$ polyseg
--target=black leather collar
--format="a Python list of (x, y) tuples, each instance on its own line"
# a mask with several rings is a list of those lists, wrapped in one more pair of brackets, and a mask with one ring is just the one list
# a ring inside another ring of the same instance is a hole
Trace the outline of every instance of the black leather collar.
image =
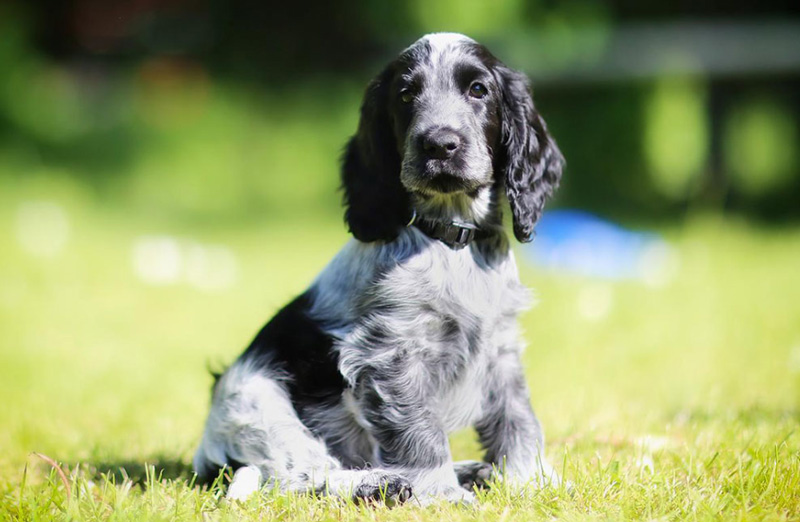
[(489, 235), (486, 232), (475, 225), (470, 223), (461, 223), (453, 221), (448, 222), (444, 221), (434, 220), (418, 217), (415, 212), (408, 226), (414, 226), (432, 239), (436, 239), (444, 243), (454, 250), (458, 250), (468, 246), (473, 240), (485, 238)]

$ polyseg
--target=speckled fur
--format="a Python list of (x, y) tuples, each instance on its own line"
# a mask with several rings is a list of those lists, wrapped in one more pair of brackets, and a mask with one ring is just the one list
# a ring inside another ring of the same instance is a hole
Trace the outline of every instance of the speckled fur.
[[(523, 347), (517, 324), (517, 315), (529, 305), (529, 294), (519, 281), (516, 263), (501, 222), (501, 194), (510, 199), (517, 238), (528, 240), (545, 199), (557, 185), (563, 160), (534, 107), (524, 78), (500, 64), (478, 44), (459, 34), (428, 35), (409, 48), (368, 88), (358, 134), (350, 141), (343, 166), (348, 223), (355, 237), (344, 246), (303, 295), (279, 313), (216, 384), (207, 425), (193, 464), (200, 475), (210, 476), (223, 466), (238, 468), (228, 495), (243, 499), (263, 484), (289, 491), (311, 491), (403, 503), (412, 493), (421, 503), (441, 499), (468, 502), (474, 499), (471, 486), (485, 483), (492, 465), (513, 483), (542, 485), (559, 479), (543, 457), (543, 433), (531, 407), (519, 357)], [(460, 176), (464, 190), (438, 193), (421, 170), (417, 135), (441, 124), (459, 130), (462, 149), (449, 167)], [(464, 249), (454, 249), (407, 224), (413, 211), (428, 219), (469, 221), (489, 233)], [(486, 463), (452, 462), (447, 434), (474, 425), (486, 450)], [(413, 76), (425, 79), (412, 106), (404, 107), (406, 118), (384, 114), (390, 89)], [(462, 96), (457, 78), (465, 62), (489, 87), (492, 97), (480, 103)]]

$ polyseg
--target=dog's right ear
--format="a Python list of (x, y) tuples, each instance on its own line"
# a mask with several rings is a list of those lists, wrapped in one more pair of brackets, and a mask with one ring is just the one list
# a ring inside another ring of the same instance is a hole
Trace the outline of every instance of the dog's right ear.
[(390, 241), (396, 238), (401, 230), (411, 219), (411, 208), (409, 196), (400, 180), (401, 159), (389, 111), (389, 96), (393, 71), (391, 65), (369, 84), (362, 105), (358, 131), (350, 140), (344, 152), (341, 177), (346, 209), (345, 216), (349, 229), (356, 239), (364, 242), (381, 241)]
[(504, 164), (506, 193), (512, 213), (514, 234), (521, 243), (533, 240), (534, 227), (541, 215), (546, 203), (560, 183), (565, 161), (553, 137), (548, 131), (544, 120), (535, 108), (527, 76), (498, 63), (495, 69), (502, 95), (502, 140), (504, 147)]

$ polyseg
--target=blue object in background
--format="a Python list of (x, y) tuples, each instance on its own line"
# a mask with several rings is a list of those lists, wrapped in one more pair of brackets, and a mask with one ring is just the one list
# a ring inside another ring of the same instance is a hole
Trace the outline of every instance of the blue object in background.
[(583, 275), (614, 280), (637, 279), (658, 283), (668, 276), (670, 267), (674, 267), (672, 251), (665, 241), (657, 234), (631, 231), (584, 211), (568, 210), (554, 210), (544, 214), (536, 226), (536, 235), (534, 241), (525, 247), (525, 251), (536, 265), (550, 269), (575, 273)]

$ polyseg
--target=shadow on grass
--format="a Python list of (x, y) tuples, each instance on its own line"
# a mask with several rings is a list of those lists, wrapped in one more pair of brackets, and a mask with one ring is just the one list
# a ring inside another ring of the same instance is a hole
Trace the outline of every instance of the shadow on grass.
[(86, 467), (90, 474), (99, 477), (103, 475), (107, 476), (118, 484), (128, 480), (143, 488), (147, 486), (149, 481), (175, 480), (194, 481), (195, 477), (191, 464), (172, 458), (165, 458), (155, 456), (138, 461), (132, 460), (113, 460), (94, 462), (82, 462), (80, 467)]

